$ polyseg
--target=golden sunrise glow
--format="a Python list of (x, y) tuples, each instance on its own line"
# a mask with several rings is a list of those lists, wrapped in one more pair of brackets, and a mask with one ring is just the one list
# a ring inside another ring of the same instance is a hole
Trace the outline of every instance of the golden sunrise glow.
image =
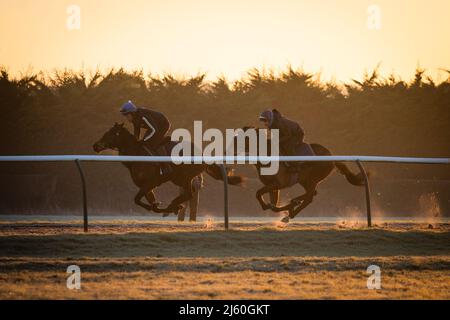
[[(288, 64), (315, 72), (322, 71), (323, 78), (347, 81), (352, 78), (360, 78), (365, 69), (371, 69), (381, 62), (381, 70), (384, 75), (394, 72), (409, 80), (419, 62), (433, 77), (439, 77), (439, 68), (449, 68), (450, 56), (450, 1), (444, 0), (421, 1), (417, 0), (325, 0), (321, 1), (289, 0), (266, 1), (258, 0), (237, 1), (195, 0), (147, 0), (112, 1), (100, 0), (39, 0), (0, 0), (0, 63), (14, 73), (24, 72), (31, 67), (36, 71), (60, 68), (87, 69), (121, 67), (155, 73), (170, 72), (183, 75), (207, 72), (210, 78), (223, 74), (230, 79), (240, 78), (250, 67), (282, 69)], [(66, 26), (68, 5), (78, 5), (81, 10), (81, 30), (69, 30)], [(381, 10), (381, 30), (370, 30), (367, 26), (367, 7), (375, 3)]]

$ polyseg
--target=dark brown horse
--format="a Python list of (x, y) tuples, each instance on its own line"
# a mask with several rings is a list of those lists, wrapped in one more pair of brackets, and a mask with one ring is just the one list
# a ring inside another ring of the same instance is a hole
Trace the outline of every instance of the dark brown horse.
[[(204, 171), (217, 180), (223, 180), (221, 170), (218, 165), (196, 164), (187, 164), (173, 165), (173, 171), (170, 176), (170, 180), (162, 181), (160, 171), (160, 166), (158, 163), (142, 162), (124, 162), (124, 164), (129, 170), (134, 183), (139, 187), (139, 191), (135, 197), (135, 203), (140, 206), (148, 210), (158, 213), (162, 213), (166, 216), (172, 212), (176, 214), (183, 208), (181, 204), (191, 199), (193, 195), (192, 180)], [(121, 124), (116, 124), (104, 134), (101, 139), (93, 145), (93, 149), (97, 153), (107, 149), (117, 150), (119, 155), (138, 156), (143, 156), (147, 155), (141, 145), (129, 131)], [(183, 192), (171, 202), (167, 208), (159, 208), (153, 190), (160, 185), (169, 181), (182, 188)], [(228, 172), (228, 183), (232, 185), (240, 185), (243, 181), (243, 177), (233, 175)], [(167, 136), (166, 143), (169, 155), (171, 149), (176, 143), (171, 141)], [(141, 201), (145, 197), (148, 203)]]
[[(287, 222), (295, 217), (299, 212), (307, 207), (312, 202), (315, 195), (317, 195), (317, 188), (318, 184), (330, 175), (334, 168), (344, 175), (349, 183), (356, 186), (364, 186), (364, 179), (362, 174), (354, 174), (343, 162), (306, 162), (302, 163), (298, 173), (293, 172), (282, 162), (280, 162), (278, 172), (274, 175), (261, 175), (262, 164), (258, 162), (255, 166), (257, 170), (260, 181), (265, 185), (257, 191), (256, 196), (263, 210), (270, 209), (275, 212), (288, 211), (288, 215), (281, 220)], [(286, 206), (278, 207), (279, 194), (281, 189), (290, 187), (298, 183), (304, 188), (305, 193), (293, 199)], [(312, 149), (317, 156), (332, 156), (331, 152), (326, 148), (319, 144), (311, 144)], [(271, 203), (266, 203), (263, 197), (265, 194), (269, 194), (271, 199)], [(249, 150), (249, 142), (246, 138), (245, 147), (245, 153), (248, 154)], [(242, 133), (250, 129), (256, 129), (251, 127), (244, 127)], [(268, 156), (270, 154), (270, 142), (267, 149)], [(237, 144), (238, 134), (235, 137), (235, 147)], [(257, 145), (258, 155), (260, 149)]]

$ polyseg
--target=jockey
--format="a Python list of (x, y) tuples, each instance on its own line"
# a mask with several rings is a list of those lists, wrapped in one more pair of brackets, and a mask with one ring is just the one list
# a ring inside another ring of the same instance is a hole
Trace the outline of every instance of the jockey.
[[(301, 156), (313, 156), (314, 153), (310, 145), (304, 142), (304, 136), (305, 134), (303, 128), (295, 121), (284, 117), (278, 110), (275, 109), (271, 110), (267, 110), (262, 112), (259, 119), (267, 129), (279, 129), (279, 147), (281, 155), (292, 156), (300, 155)], [(286, 165), (296, 171), (302, 162), (295, 162), (293, 163), (286, 163)]]
[[(168, 156), (165, 147), (162, 143), (170, 128), (170, 123), (165, 115), (157, 111), (145, 108), (137, 107), (129, 100), (127, 103), (123, 104), (119, 112), (126, 117), (128, 121), (132, 123), (134, 128), (134, 136), (140, 143), (145, 151), (152, 156)], [(172, 170), (170, 164), (164, 161), (162, 164), (163, 177), (168, 177)], [(141, 141), (140, 139), (141, 133), (141, 129), (146, 130)]]

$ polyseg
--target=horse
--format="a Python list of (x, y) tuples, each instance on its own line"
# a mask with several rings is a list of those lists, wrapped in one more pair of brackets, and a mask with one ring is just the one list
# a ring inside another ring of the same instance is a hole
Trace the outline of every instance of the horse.
[[(160, 164), (148, 162), (123, 162), (123, 165), (128, 168), (134, 183), (139, 189), (134, 199), (135, 204), (149, 211), (160, 213), (166, 216), (173, 212), (176, 216), (183, 208), (181, 204), (192, 199), (193, 195), (192, 180), (203, 172), (205, 172), (216, 180), (223, 180), (221, 168), (215, 164), (187, 164), (173, 165), (173, 171), (168, 179), (162, 180), (160, 172)], [(125, 128), (123, 123), (119, 124), (115, 123), (113, 127), (106, 132), (93, 146), (94, 151), (98, 153), (106, 149), (117, 150), (119, 155), (136, 156), (145, 156), (147, 154), (142, 146), (132, 134)], [(182, 193), (177, 197), (165, 208), (160, 208), (153, 191), (155, 188), (168, 181), (170, 181), (182, 189)], [(243, 176), (234, 175), (228, 171), (227, 176), (228, 184), (233, 185), (241, 185), (244, 180)], [(163, 144), (169, 153), (177, 143), (170, 141), (170, 137), (165, 137)], [(148, 203), (141, 200), (145, 197)]]
[[(264, 186), (256, 191), (256, 197), (263, 210), (270, 209), (275, 212), (288, 211), (288, 215), (282, 218), (282, 222), (287, 223), (290, 219), (294, 219), (298, 213), (312, 203), (313, 199), (317, 194), (317, 186), (330, 175), (335, 168), (343, 175), (344, 175), (349, 183), (356, 186), (364, 186), (364, 177), (361, 173), (355, 174), (342, 162), (326, 162), (305, 162), (300, 165), (298, 172), (293, 172), (285, 163), (280, 162), (278, 172), (274, 175), (261, 175), (261, 169), (265, 166), (258, 161), (255, 165), (259, 179)], [(290, 200), (289, 204), (278, 208), (280, 190), (293, 186), (298, 183), (304, 188), (305, 193)], [(310, 144), (316, 156), (331, 156), (332, 154), (330, 150), (319, 144), (314, 143)], [(234, 136), (234, 144), (236, 147), (238, 139), (243, 138), (238, 135), (243, 134), (248, 130), (263, 130), (252, 127), (244, 127)], [(249, 152), (249, 140), (245, 139), (244, 149), (247, 156)], [(265, 194), (270, 194), (271, 203), (266, 203), (264, 199)], [(270, 155), (270, 143), (268, 143), (267, 154)], [(257, 151), (259, 156), (259, 138), (258, 140)], [(235, 146), (235, 155), (237, 151)]]

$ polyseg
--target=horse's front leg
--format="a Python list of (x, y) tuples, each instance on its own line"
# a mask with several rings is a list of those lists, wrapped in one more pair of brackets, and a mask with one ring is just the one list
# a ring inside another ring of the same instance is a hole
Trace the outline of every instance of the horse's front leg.
[(272, 205), (274, 206), (278, 206), (280, 195), (280, 191), (281, 190), (277, 189), (270, 192), (270, 200)]
[(145, 196), (146, 199), (152, 208), (153, 211), (157, 213), (160, 213), (158, 206), (160, 203), (161, 202), (157, 202), (153, 189), (149, 190)]
[(146, 188), (141, 188), (137, 194), (136, 195), (134, 199), (135, 204), (139, 206), (144, 208), (149, 211), (153, 211), (154, 207), (153, 202), (151, 202), (149, 201), (150, 204), (148, 204), (142, 201), (142, 198), (147, 195), (147, 193), (150, 191)]
[(289, 222), (289, 220), (295, 218), (296, 215), (310, 204), (311, 204), (315, 195), (317, 195), (316, 186), (317, 185), (311, 185), (306, 188), (306, 193), (303, 195), (296, 198), (291, 201), (291, 205), (293, 203), (298, 205), (299, 206), (294, 206), (290, 209), (289, 210), (289, 215), (283, 218), (282, 221), (285, 222)]
[(271, 209), (275, 212), (290, 211), (292, 211), (295, 207), (299, 205), (304, 201), (307, 196), (307, 194), (304, 194), (292, 199), (287, 205), (280, 207), (273, 206)]
[[(134, 199), (135, 204), (139, 206), (144, 208), (149, 211), (153, 211), (158, 213), (157, 208), (158, 203), (156, 203), (156, 199), (153, 190), (156, 186), (154, 183), (148, 183), (141, 186), (138, 193), (136, 195)], [(148, 202), (149, 203), (146, 203), (141, 199), (145, 197)]]
[(265, 194), (277, 189), (276, 187), (266, 185), (266, 186), (263, 187), (256, 192), (256, 197), (261, 206), (263, 210), (267, 210), (271, 208), (272, 206), (272, 205), (265, 202), (263, 197), (264, 195)]

